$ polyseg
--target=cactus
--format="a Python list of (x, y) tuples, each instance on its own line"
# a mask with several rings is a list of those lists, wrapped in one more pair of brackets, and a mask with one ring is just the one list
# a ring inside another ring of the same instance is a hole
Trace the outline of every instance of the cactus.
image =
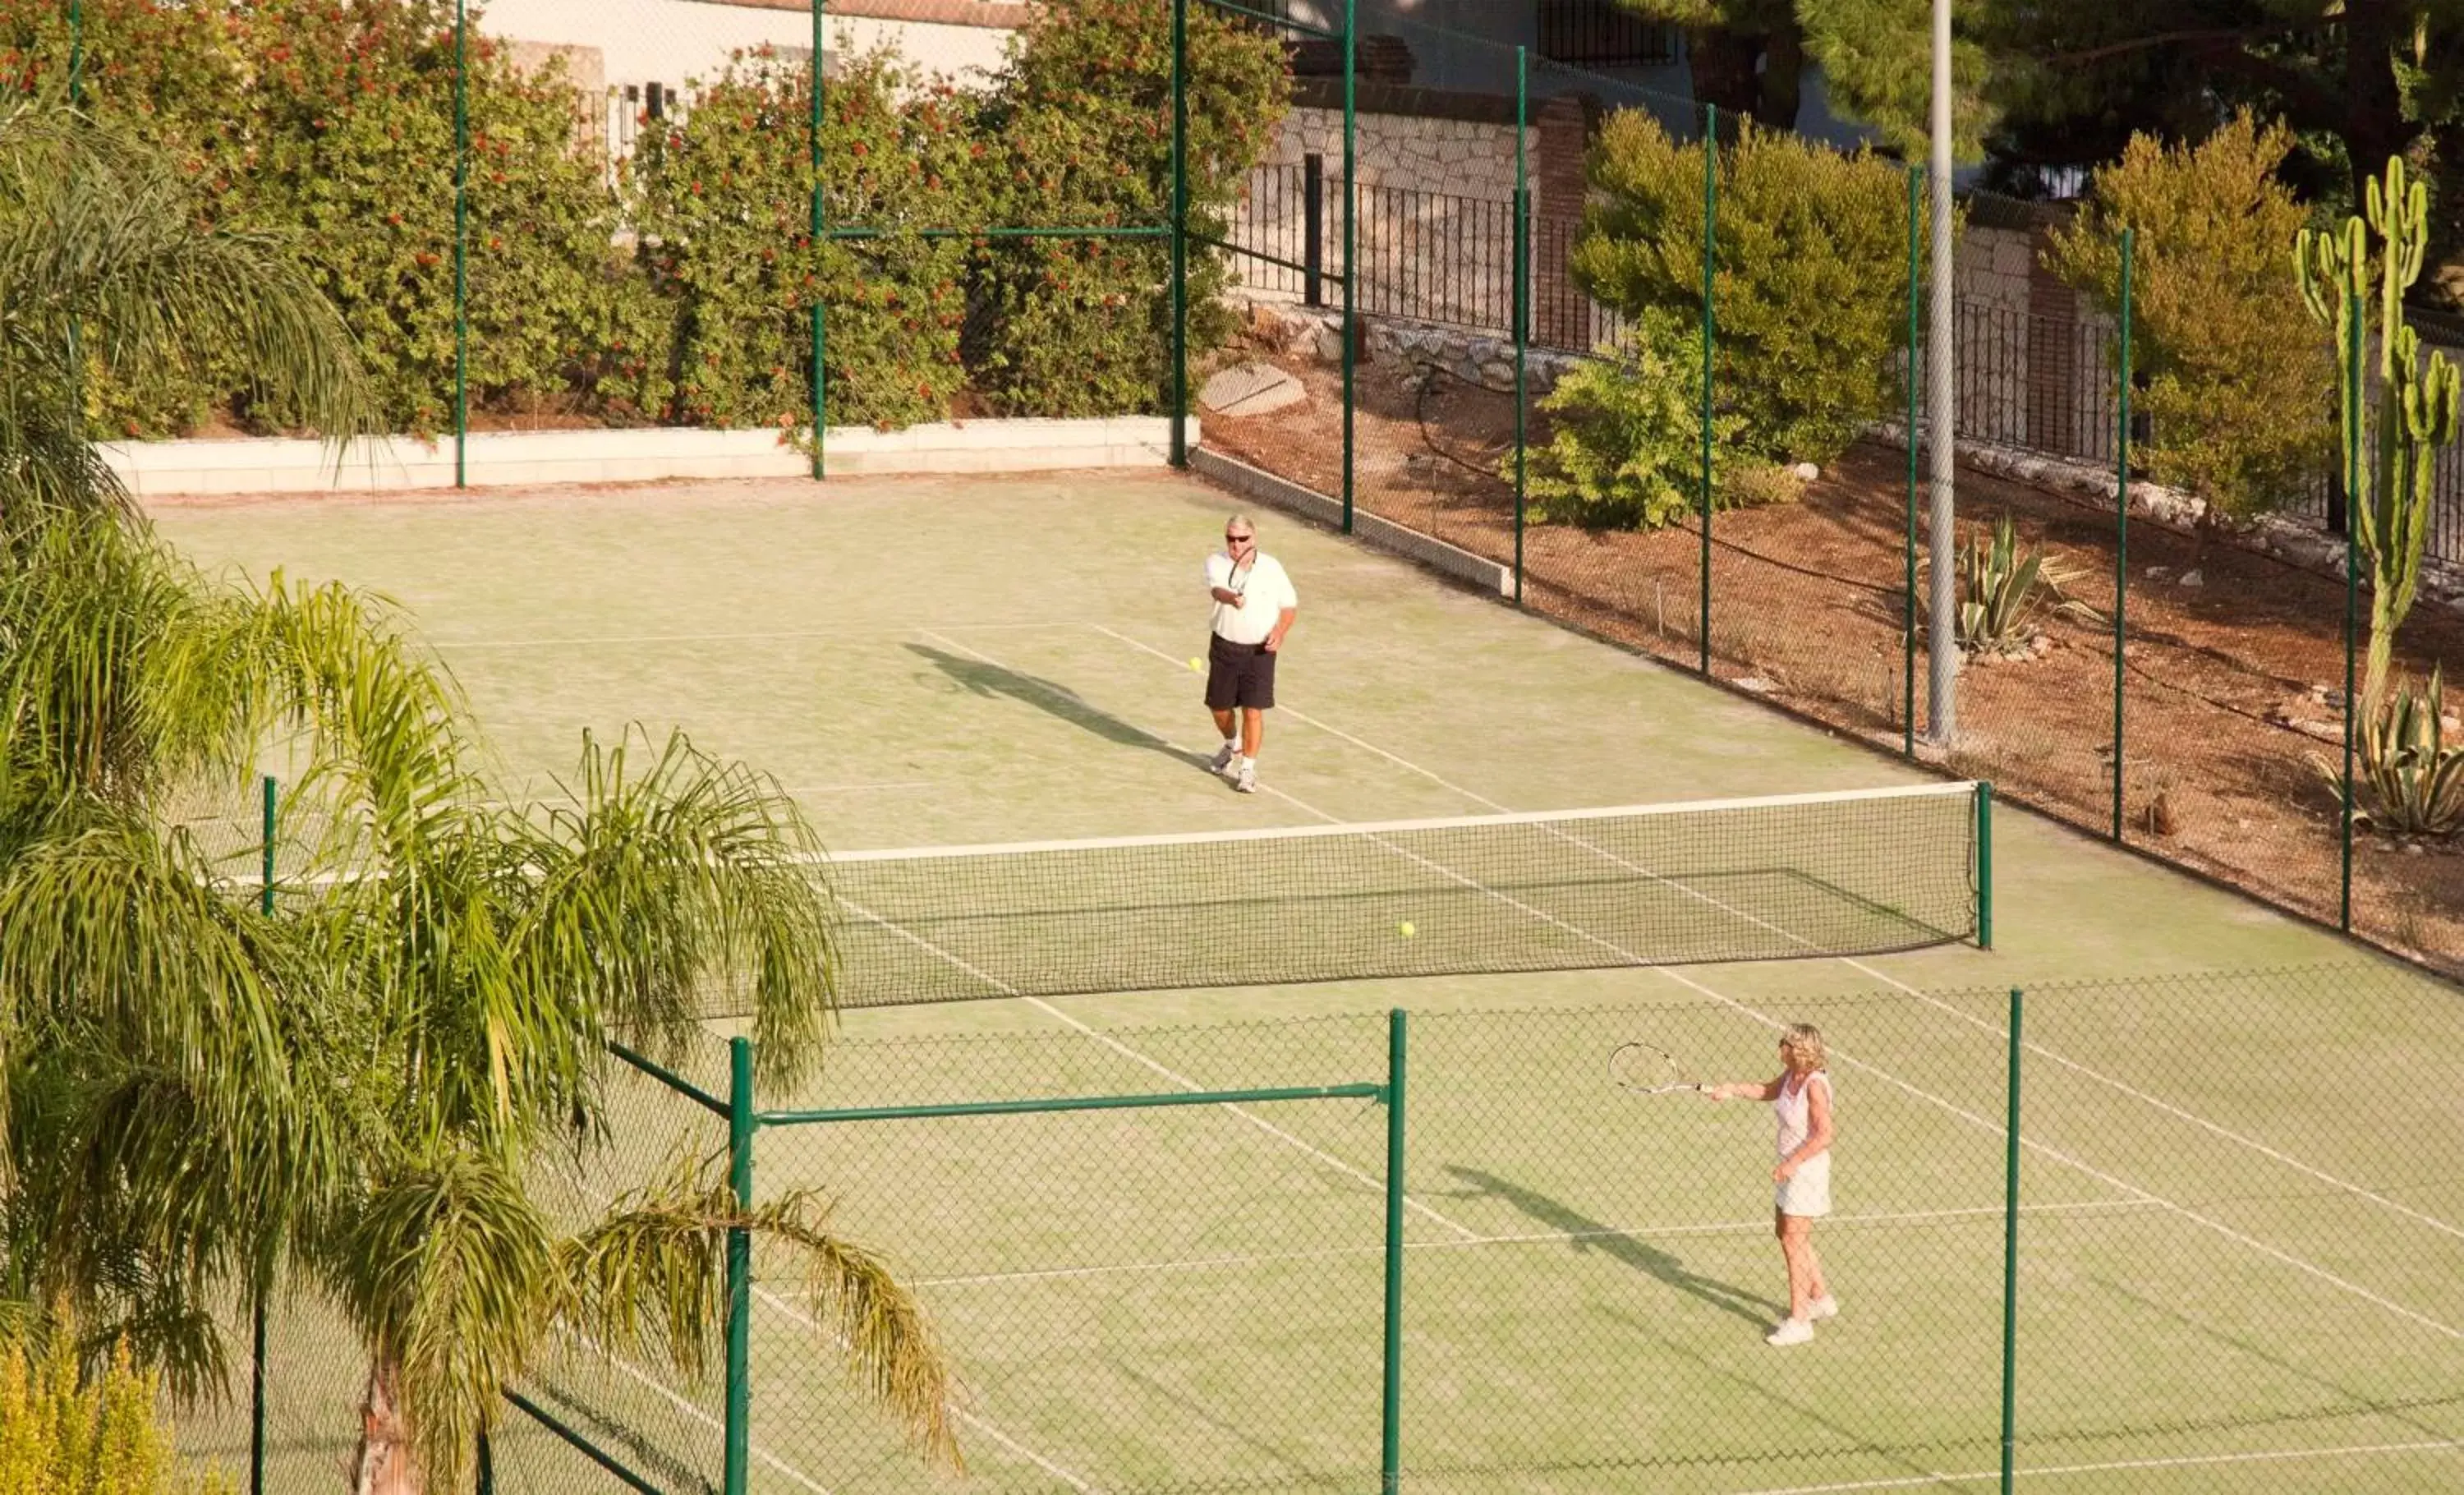
[[(2367, 225), (2353, 217), (2335, 232), (2301, 231), (2295, 254), (2302, 297), (2311, 317), (2334, 332), (2338, 344), (2340, 439), (2346, 447), (2348, 533), (2368, 565), (2373, 599), (2363, 705), (2372, 712), (2387, 689), (2396, 633), (2415, 602), (2431, 519), (2434, 465), (2438, 449), (2455, 440), (2464, 418), (2464, 378), (2443, 353), (2433, 351), (2424, 360), (2418, 335), (2405, 320), (2404, 296), (2423, 272), (2428, 243), (2428, 199), (2424, 184), (2409, 181), (2402, 159), (2389, 160), (2383, 179), (2369, 182), (2366, 196)], [(2367, 380), (2367, 346), (2374, 342), (2378, 353), (2377, 379)], [(2355, 319), (2363, 319), (2361, 357), (2355, 357)], [(2379, 304), (2375, 326), (2369, 325), (2366, 309), (2374, 294)], [(2371, 264), (2372, 234), (2382, 248), (2377, 266)]]

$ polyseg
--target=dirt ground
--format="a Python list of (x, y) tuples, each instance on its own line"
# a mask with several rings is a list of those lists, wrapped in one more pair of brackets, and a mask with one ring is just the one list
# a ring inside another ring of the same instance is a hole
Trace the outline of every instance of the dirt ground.
[[(2342, 762), (2345, 584), (2222, 541), (2211, 545), (2136, 517), (2129, 526), (2123, 709), (2122, 835), (2127, 842), (2332, 924), (2343, 900), (2338, 805), (2321, 765)], [(1893, 751), (1902, 746), (1909, 680), (1903, 645), (1907, 454), (1902, 448), (1859, 446), (1793, 502), (1716, 514), (1710, 571), (1711, 669), (1718, 677)], [(2011, 514), (2023, 539), (2073, 576), (2065, 590), (2098, 616), (2043, 615), (2041, 642), (2020, 658), (1971, 657), (1960, 680), (1952, 770), (1994, 781), (1999, 792), (2101, 834), (2114, 830), (2116, 521), (2111, 510), (1964, 470), (1957, 494), (1963, 527)], [(1515, 559), (1512, 486), (1497, 470), (1512, 451), (1513, 399), (1389, 362), (1364, 363), (1357, 375), (1355, 500), (1359, 507), (1503, 562)], [(1525, 604), (1692, 669), (1698, 661), (1703, 567), (1700, 532), (1606, 533), (1532, 523), (1524, 537)], [(2358, 832), (2351, 888), (2355, 930), (2452, 972), (2464, 972), (2464, 845), (2394, 841)], [(1279, 361), (1309, 386), (1309, 404), (1247, 421), (1208, 416), (1207, 443), (1323, 494), (1341, 492), (1340, 374), (1298, 358)], [(2464, 617), (2425, 603), (2404, 626), (2401, 667), (2464, 677)], [(1920, 735), (1925, 728), (1925, 652), (1918, 640), (1913, 693)]]

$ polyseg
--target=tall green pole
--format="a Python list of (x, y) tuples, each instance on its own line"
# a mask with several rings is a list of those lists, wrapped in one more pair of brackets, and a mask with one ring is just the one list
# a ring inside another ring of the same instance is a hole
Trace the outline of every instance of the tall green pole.
[(483, 1431), (478, 1434), (476, 1441), (477, 1464), (477, 1495), (495, 1495), (495, 1477), (492, 1440), (487, 1432)]
[[(251, 1461), (250, 1495), (264, 1495), (267, 1436), (268, 1288), (261, 1275), (253, 1295), (252, 1318)], [(278, 790), (276, 779), (268, 774), (261, 779), (260, 914), (270, 918), (275, 913)]]
[(1700, 573), (1698, 670), (1708, 676), (1711, 657), (1714, 358), (1716, 335), (1715, 280), (1719, 133), (1717, 106), (1705, 104), (1705, 163), (1701, 330), (1703, 350), (1701, 415)]
[(1188, 65), (1187, 7), (1191, 0), (1172, 0), (1171, 26), (1173, 130), (1171, 143), (1171, 381), (1169, 459), (1175, 469), (1188, 466), (1186, 421), (1189, 405), (1188, 388), (1187, 223), (1188, 202)]
[(1341, 529), (1346, 535), (1353, 531), (1356, 477), (1355, 406), (1357, 289), (1362, 275), (1357, 260), (1356, 78), (1357, 0), (1345, 0), (1342, 45), (1343, 56), (1343, 157), (1344, 161), (1342, 365), (1343, 394), (1342, 491)]
[(2021, 1085), (2023, 992), (2015, 987), (2010, 992), (2006, 1147), (2005, 1250), (2004, 1274), (2001, 1461), (2001, 1492), (2011, 1495), (2014, 1481), (2015, 1442), (2015, 1380), (2021, 1125)]
[[(749, 1334), (752, 1268), (750, 1232), (734, 1226), (727, 1236), (727, 1293), (724, 1495), (745, 1495), (749, 1471)], [(754, 1074), (754, 1047), (749, 1038), (731, 1039), (730, 1148), (732, 1187), (738, 1209), (749, 1210), (753, 1201), (754, 1140), (757, 1129)]]
[(1979, 781), (1976, 786), (1974, 803), (1977, 886), (1978, 890), (1978, 944), (1980, 949), (1991, 949), (1993, 941), (1992, 790), (1991, 781)]
[(454, 372), (455, 487), (467, 487), (468, 400), (467, 395), (468, 334), (467, 275), (467, 201), (469, 141), (467, 69), (467, 0), (456, 0), (454, 95), (455, 133), (454, 193), (454, 295), (455, 348)]
[(68, 77), (68, 99), (72, 108), (80, 107), (82, 100), (82, 14), (81, 0), (71, 0), (69, 14), (71, 45)]
[(2120, 292), (2119, 405), (2117, 476), (2115, 602), (2113, 625), (2113, 702), (2111, 836), (2118, 844), (2124, 839), (2125, 791), (2125, 661), (2130, 485), (2132, 451), (2135, 230), (2124, 228), (2121, 243)]
[(1921, 323), (1923, 293), (1922, 217), (1923, 179), (1919, 167), (1907, 168), (1908, 287), (1906, 363), (1906, 507), (1903, 559), (1903, 755), (1913, 758), (1917, 572), (1916, 562), (1919, 489), (1919, 415), (1923, 374)]
[(1531, 295), (1530, 275), (1530, 195), (1528, 167), (1529, 95), (1529, 52), (1525, 47), (1516, 48), (1517, 72), (1513, 253), (1514, 441), (1514, 469), (1515, 476), (1513, 596), (1518, 606), (1523, 603), (1528, 491), (1528, 350)]
[(2355, 819), (2354, 777), (2356, 769), (2356, 660), (2359, 645), (2358, 591), (2359, 530), (2355, 510), (2362, 499), (2363, 465), (2362, 448), (2365, 433), (2361, 394), (2365, 368), (2365, 352), (2364, 303), (2359, 291), (2348, 291), (2347, 345), (2342, 352), (2347, 363), (2347, 388), (2350, 392), (2344, 412), (2346, 583), (2343, 763), (2341, 796), (2340, 859), (2340, 929), (2349, 934), (2352, 928), (2352, 880)]
[(1381, 1486), (1386, 1495), (1396, 1495), (1400, 1488), (1401, 1400), (1403, 1286), (1403, 1229), (1405, 1190), (1406, 1098), (1408, 1014), (1400, 1008), (1390, 1010), (1387, 1111), (1386, 1209), (1384, 1265), (1384, 1335), (1381, 1436)]
[(808, 213), (815, 278), (814, 300), (809, 312), (810, 415), (813, 430), (811, 475), (816, 481), (825, 478), (826, 297), (823, 263), (828, 252), (823, 173), (822, 139), (825, 95), (825, 36), (826, 0), (812, 0), (808, 126), (808, 169), (811, 174)]

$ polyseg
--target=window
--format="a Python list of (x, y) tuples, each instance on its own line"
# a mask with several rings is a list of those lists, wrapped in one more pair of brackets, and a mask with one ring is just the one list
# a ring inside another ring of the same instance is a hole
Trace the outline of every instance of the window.
[(1676, 61), (1679, 55), (1675, 28), (1647, 20), (1611, 0), (1539, 0), (1539, 55), (1553, 61), (1595, 67), (1631, 67), (1665, 64)]

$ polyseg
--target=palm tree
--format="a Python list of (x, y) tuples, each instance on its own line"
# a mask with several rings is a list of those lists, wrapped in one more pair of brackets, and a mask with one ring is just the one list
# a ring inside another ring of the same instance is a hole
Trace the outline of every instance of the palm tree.
[[(341, 322), (271, 240), (203, 230), (173, 174), (143, 147), (54, 107), (0, 113), (0, 1294), (75, 1317), (93, 1346), (125, 1344), (177, 1391), (218, 1387), (230, 1357), (211, 1307), (281, 1289), (318, 1294), (345, 1311), (369, 1357), (358, 1488), (394, 1495), (458, 1479), (511, 1386), (571, 1334), (697, 1374), (715, 1348), (728, 1233), (750, 1230), (800, 1264), (836, 1352), (931, 1458), (955, 1462), (948, 1369), (918, 1308), (876, 1258), (832, 1234), (820, 1201), (801, 1193), (739, 1207), (715, 1159), (683, 1156), (661, 1177), (561, 1219), (542, 1203), (551, 1176), (608, 1135), (608, 1039), (672, 1052), (690, 1039), (702, 995), (717, 986), (750, 995), (764, 1065), (783, 1075), (813, 1062), (832, 999), (831, 903), (810, 873), (811, 830), (771, 780), (669, 741), (590, 743), (561, 803), (521, 812), (495, 806), (466, 708), (396, 614), (346, 588), (244, 587), (198, 575), (154, 536), (85, 440), (77, 407), (85, 379), (237, 355), (264, 406), (341, 439), (363, 432), (369, 407)], [(303, 768), (292, 795), (319, 825), (313, 871), (260, 912), (257, 887), (215, 854), (183, 809), (232, 789), (276, 747)]]

